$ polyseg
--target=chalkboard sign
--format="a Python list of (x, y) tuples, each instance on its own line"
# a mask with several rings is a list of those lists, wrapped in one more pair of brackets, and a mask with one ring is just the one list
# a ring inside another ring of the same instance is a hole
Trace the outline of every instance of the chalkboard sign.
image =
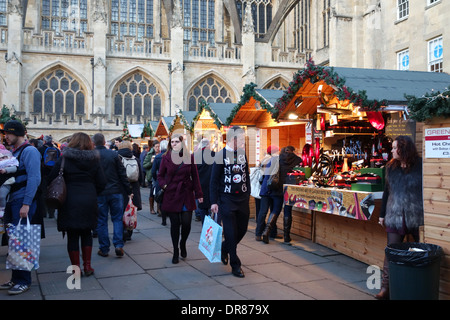
[(416, 123), (414, 120), (410, 119), (405, 120), (400, 112), (390, 113), (385, 128), (385, 135), (393, 139), (401, 135), (405, 136), (409, 136), (415, 143), (416, 127)]

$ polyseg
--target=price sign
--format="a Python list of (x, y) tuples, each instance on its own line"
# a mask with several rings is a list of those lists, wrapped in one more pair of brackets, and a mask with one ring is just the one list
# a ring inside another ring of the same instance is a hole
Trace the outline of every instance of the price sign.
[(450, 128), (430, 128), (425, 130), (425, 158), (450, 158)]

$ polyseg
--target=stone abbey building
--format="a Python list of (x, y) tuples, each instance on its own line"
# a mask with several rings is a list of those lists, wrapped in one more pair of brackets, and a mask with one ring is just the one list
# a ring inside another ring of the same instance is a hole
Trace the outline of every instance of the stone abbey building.
[(303, 67), (306, 61), (311, 58), (318, 64), (343, 67), (412, 70), (446, 72), (450, 69), (444, 58), (450, 50), (449, 20), (450, 4), (448, 0), (0, 0), (0, 105), (6, 105), (20, 118), (27, 121), (30, 136), (50, 134), (59, 142), (78, 130), (91, 134), (102, 131), (108, 139), (120, 135), (125, 121), (130, 124), (159, 120), (160, 116), (173, 116), (177, 110), (196, 110), (201, 99), (211, 102), (238, 102), (245, 84), (255, 82), (259, 88), (284, 89), (288, 86), (294, 72)]

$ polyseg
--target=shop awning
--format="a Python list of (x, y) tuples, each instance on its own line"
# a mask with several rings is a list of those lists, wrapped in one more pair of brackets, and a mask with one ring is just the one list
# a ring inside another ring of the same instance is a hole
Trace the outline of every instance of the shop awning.
[(297, 72), (282, 96), (275, 103), (273, 117), (278, 120), (288, 119), (289, 115), (293, 113), (301, 118), (306, 118), (316, 113), (318, 106), (325, 109), (330, 108), (330, 112), (342, 113), (358, 106), (365, 111), (378, 111), (387, 106), (400, 105), (407, 106), (405, 95), (422, 95), (432, 90), (442, 90), (450, 84), (450, 75), (443, 73), (372, 69), (330, 67), (316, 66), (310, 60), (304, 69)]

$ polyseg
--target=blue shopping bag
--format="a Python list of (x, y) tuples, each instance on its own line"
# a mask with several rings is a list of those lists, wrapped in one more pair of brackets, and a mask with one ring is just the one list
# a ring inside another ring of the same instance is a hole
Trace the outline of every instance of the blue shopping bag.
[(222, 234), (222, 226), (221, 226), (209, 216), (205, 216), (199, 243), (199, 249), (211, 263), (221, 262), (221, 256)]
[(6, 268), (8, 269), (28, 271), (39, 269), (40, 242), (41, 238), (41, 225), (31, 224), (27, 216), (27, 224), (21, 224), (22, 217), (17, 226), (8, 223), (7, 233), (9, 237), (9, 241), (8, 256), (6, 262)]

